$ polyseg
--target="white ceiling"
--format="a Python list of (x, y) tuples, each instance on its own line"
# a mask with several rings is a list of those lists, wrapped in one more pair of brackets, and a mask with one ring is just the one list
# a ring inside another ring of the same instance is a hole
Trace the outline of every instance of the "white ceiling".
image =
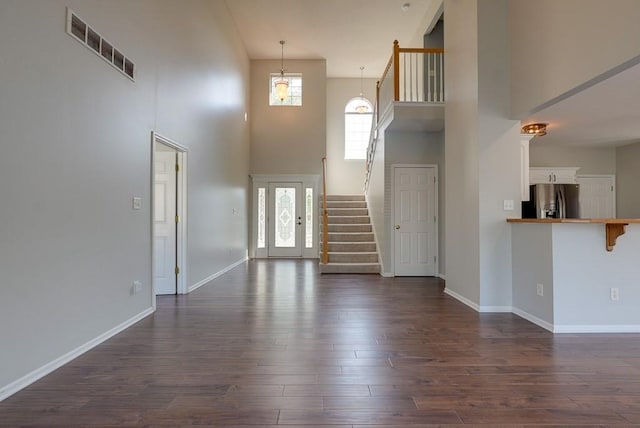
[[(328, 77), (360, 77), (360, 67), (365, 66), (364, 78), (380, 78), (392, 52), (393, 40), (397, 39), (402, 47), (411, 47), (411, 41), (419, 41), (426, 28), (432, 23), (436, 9), (442, 0), (225, 0), (251, 59), (280, 59), (280, 40), (285, 40), (284, 55), (285, 69), (287, 59), (326, 59)], [(521, 123), (548, 122), (548, 135), (533, 139), (534, 144), (550, 145), (607, 147), (627, 144), (640, 141), (640, 65), (636, 65), (557, 103), (523, 119)], [(404, 12), (402, 5), (410, 2), (410, 8)]]
[(539, 122), (548, 123), (547, 135), (534, 138), (535, 144), (546, 145), (609, 147), (624, 145), (640, 141), (640, 65), (635, 65), (568, 98), (544, 109), (522, 120), (522, 124)]
[[(327, 77), (360, 77), (360, 67), (365, 66), (364, 77), (380, 78), (392, 53), (393, 41), (397, 39), (401, 47), (423, 47), (409, 45), (413, 38), (422, 35), (433, 18), (426, 13), (440, 1), (434, 0), (225, 0), (251, 59), (281, 59), (280, 39), (285, 41), (284, 51), (285, 67), (287, 59), (327, 59)], [(407, 2), (411, 5), (406, 12), (401, 6)]]

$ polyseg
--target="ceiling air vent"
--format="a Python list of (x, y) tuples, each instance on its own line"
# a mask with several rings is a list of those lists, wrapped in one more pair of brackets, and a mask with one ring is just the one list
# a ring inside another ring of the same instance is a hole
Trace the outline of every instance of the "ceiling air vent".
[(90, 27), (70, 9), (67, 7), (67, 16), (66, 29), (68, 34), (80, 42), (116, 69), (134, 81), (135, 64), (119, 50), (106, 40), (98, 33)]

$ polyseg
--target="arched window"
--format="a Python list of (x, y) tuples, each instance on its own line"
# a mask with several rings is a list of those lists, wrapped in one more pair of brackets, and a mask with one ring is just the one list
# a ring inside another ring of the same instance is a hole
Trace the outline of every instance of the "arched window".
[(350, 100), (345, 107), (345, 159), (365, 159), (367, 148), (369, 142), (373, 116), (373, 109), (372, 104), (365, 98), (361, 97), (357, 97)]

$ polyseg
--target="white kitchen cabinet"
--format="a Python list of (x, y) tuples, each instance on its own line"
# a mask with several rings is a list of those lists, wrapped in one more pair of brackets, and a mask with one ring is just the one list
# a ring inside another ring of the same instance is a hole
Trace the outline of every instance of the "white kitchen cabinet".
[(576, 174), (579, 167), (530, 167), (529, 174), (529, 180), (530, 184), (576, 184)]

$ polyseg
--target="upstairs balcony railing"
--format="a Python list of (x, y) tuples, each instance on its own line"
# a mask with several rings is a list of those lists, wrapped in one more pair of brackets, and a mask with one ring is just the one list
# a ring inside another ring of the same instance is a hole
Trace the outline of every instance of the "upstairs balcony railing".
[(378, 124), (381, 116), (393, 102), (422, 103), (440, 104), (444, 103), (444, 49), (428, 48), (401, 48), (397, 40), (393, 44), (393, 52), (381, 77), (376, 86), (376, 98), (373, 124), (366, 158), (366, 174), (364, 186), (365, 193), (368, 188), (372, 164), (374, 159), (377, 140)]
[(384, 110), (390, 102), (444, 103), (444, 49), (424, 48), (400, 48), (397, 39), (394, 43), (392, 55), (377, 86), (376, 102), (379, 106), (378, 111)]

